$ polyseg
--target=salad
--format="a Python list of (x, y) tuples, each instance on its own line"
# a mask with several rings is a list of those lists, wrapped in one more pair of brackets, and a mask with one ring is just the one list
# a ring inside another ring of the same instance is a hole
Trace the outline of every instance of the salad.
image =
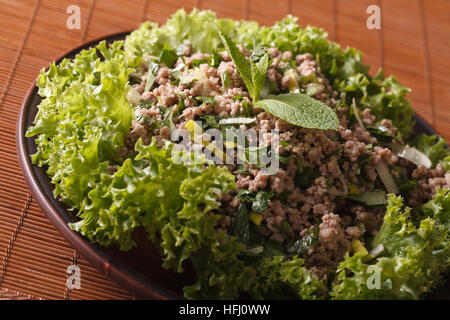
[(53, 195), (71, 207), (80, 219), (70, 226), (97, 244), (128, 250), (134, 247), (133, 233), (136, 228), (144, 228), (150, 240), (159, 247), (164, 267), (182, 273), (187, 263), (193, 264), (196, 281), (183, 289), (185, 298), (232, 299), (243, 297), (265, 299), (420, 299), (442, 284), (450, 263), (450, 155), (446, 141), (437, 136), (412, 136), (413, 112), (407, 99), (408, 89), (400, 85), (394, 76), (385, 77), (382, 70), (371, 77), (359, 51), (330, 42), (323, 30), (310, 26), (302, 28), (291, 15), (269, 27), (259, 26), (256, 22), (218, 19), (213, 12), (193, 10), (190, 14), (180, 9), (162, 27), (148, 21), (121, 41), (107, 45), (103, 42), (41, 72), (37, 80), (41, 101), (36, 118), (26, 135), (36, 137), (37, 153), (32, 156), (33, 163), (44, 166), (55, 187)]

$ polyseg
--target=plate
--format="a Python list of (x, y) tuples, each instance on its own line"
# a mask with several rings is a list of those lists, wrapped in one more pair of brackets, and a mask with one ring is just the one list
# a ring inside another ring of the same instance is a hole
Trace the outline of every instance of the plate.
[[(193, 283), (195, 274), (191, 265), (186, 264), (184, 274), (177, 274), (162, 268), (162, 260), (157, 250), (147, 239), (145, 232), (141, 229), (137, 229), (133, 236), (137, 244), (136, 248), (126, 252), (121, 251), (116, 247), (105, 248), (91, 242), (80, 234), (70, 229), (68, 223), (77, 221), (75, 214), (69, 211), (63, 203), (53, 197), (53, 186), (44, 169), (32, 164), (29, 157), (36, 152), (35, 137), (25, 138), (26, 129), (31, 125), (35, 117), (41, 99), (37, 92), (36, 83), (33, 82), (22, 104), (16, 132), (16, 142), (19, 162), (34, 199), (47, 216), (49, 220), (62, 235), (77, 249), (79, 253), (110, 278), (126, 289), (138, 299), (182, 299), (182, 287)], [(108, 43), (118, 40), (124, 40), (129, 31), (115, 34), (92, 41), (74, 48), (58, 59), (56, 64), (65, 58), (71, 59), (82, 50), (92, 47), (104, 39)], [(431, 134), (436, 134), (432, 127), (416, 114), (414, 116), (415, 123), (414, 134), (426, 133)], [(446, 285), (428, 297), (432, 299), (450, 299), (450, 281), (447, 281)]]

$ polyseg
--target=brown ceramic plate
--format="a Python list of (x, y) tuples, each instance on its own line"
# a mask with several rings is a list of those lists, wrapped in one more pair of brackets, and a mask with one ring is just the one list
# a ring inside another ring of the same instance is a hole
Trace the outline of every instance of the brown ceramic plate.
[[(63, 203), (53, 197), (53, 186), (44, 169), (30, 163), (30, 156), (36, 152), (35, 138), (26, 138), (25, 133), (28, 127), (32, 125), (41, 99), (37, 92), (36, 83), (33, 82), (23, 102), (17, 125), (16, 138), (18, 158), (26, 180), (31, 190), (32, 195), (51, 222), (74, 247), (95, 266), (117, 283), (130, 291), (136, 298), (145, 299), (182, 299), (182, 286), (193, 283), (194, 273), (190, 265), (186, 265), (186, 273), (178, 274), (166, 270), (161, 267), (161, 259), (158, 252), (147, 239), (145, 232), (141, 230), (137, 230), (134, 235), (135, 240), (138, 245), (135, 249), (125, 252), (113, 247), (107, 248), (91, 243), (88, 239), (70, 229), (67, 223), (77, 221), (75, 214), (69, 211)], [(64, 58), (73, 58), (80, 51), (94, 46), (104, 39), (109, 43), (118, 40), (123, 40), (129, 32), (123, 32), (89, 42), (75, 48), (56, 60), (57, 64)], [(423, 119), (415, 115), (416, 124), (414, 130), (415, 134), (425, 133), (432, 134), (437, 134)], [(428, 298), (434, 299), (450, 299), (450, 281), (444, 287)]]

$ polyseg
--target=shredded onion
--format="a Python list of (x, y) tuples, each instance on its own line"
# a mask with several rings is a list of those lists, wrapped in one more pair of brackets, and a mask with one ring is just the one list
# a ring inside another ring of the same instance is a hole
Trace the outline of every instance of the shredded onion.
[(356, 106), (355, 100), (353, 97), (353, 101), (352, 105), (355, 116), (358, 123), (360, 127), (364, 130), (365, 130), (365, 127), (359, 115), (359, 110)]
[(335, 195), (338, 196), (343, 196), (347, 195), (347, 193), (342, 191), (337, 190), (335, 186), (331, 186), (333, 187), (328, 187), (327, 189), (329, 194)]
[(397, 187), (391, 175), (387, 166), (384, 162), (379, 162), (376, 167), (376, 170), (385, 187), (388, 192), (388, 193), (392, 193), (396, 194), (399, 192)]
[(394, 144), (392, 149), (396, 155), (412, 162), (418, 166), (421, 165), (425, 166), (428, 170), (432, 165), (431, 161), (425, 154), (413, 147), (408, 146), (410, 145), (403, 146), (396, 144)]
[(199, 81), (201, 78), (201, 74), (197, 72), (190, 72), (190, 73), (183, 75), (180, 76), (180, 83), (183, 84), (188, 84), (195, 80)]
[(348, 189), (347, 184), (344, 178), (342, 177), (339, 178), (339, 179), (344, 189), (343, 191), (338, 190), (335, 186), (329, 187), (327, 188), (329, 193), (333, 195), (340, 196), (344, 196), (348, 194)]
[(371, 255), (375, 257), (379, 255), (380, 253), (384, 251), (384, 247), (383, 244), (379, 244), (379, 245), (372, 249), (369, 253)]
[(219, 123), (220, 124), (247, 124), (256, 121), (256, 119), (254, 118), (236, 117), (238, 118), (225, 118), (220, 120)]
[(252, 254), (258, 254), (262, 252), (263, 252), (264, 248), (263, 246), (258, 246), (251, 248), (247, 250), (247, 253)]
[(186, 65), (184, 63), (180, 63), (177, 67), (172, 70), (173, 71), (180, 71), (184, 69)]

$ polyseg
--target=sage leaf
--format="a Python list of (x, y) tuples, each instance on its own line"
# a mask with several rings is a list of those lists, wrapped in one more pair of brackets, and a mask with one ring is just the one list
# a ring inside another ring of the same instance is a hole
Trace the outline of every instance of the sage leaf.
[(255, 105), (261, 108), (275, 116), (291, 124), (307, 128), (312, 128), (326, 130), (338, 130), (339, 121), (337, 115), (330, 107), (319, 101), (304, 94), (292, 93), (288, 94), (270, 95), (265, 99), (255, 102)]

